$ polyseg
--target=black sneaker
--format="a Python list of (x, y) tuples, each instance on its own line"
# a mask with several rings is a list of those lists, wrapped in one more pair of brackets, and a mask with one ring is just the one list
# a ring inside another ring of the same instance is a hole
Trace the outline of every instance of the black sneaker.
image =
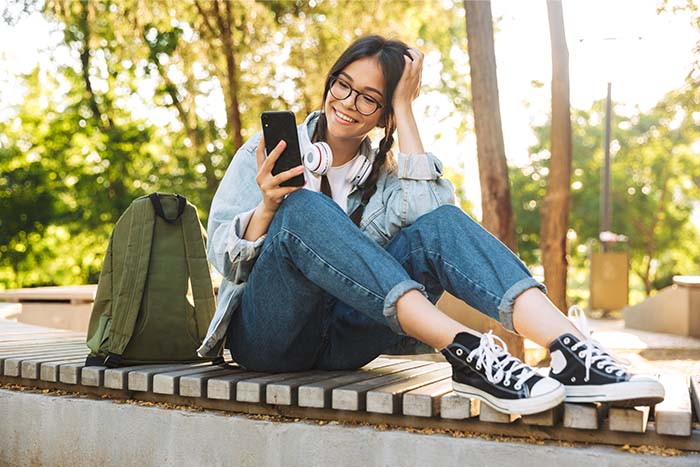
[(457, 334), (453, 342), (441, 351), (453, 367), (452, 385), (457, 394), (470, 398), (477, 398), (497, 410), (505, 413), (526, 414), (540, 413), (564, 402), (565, 392), (563, 387), (558, 381), (540, 375), (519, 360), (508, 353), (505, 343), (490, 332), (478, 337), (465, 332)]
[(591, 338), (585, 316), (579, 307), (575, 306), (569, 310), (569, 318), (587, 339), (581, 340), (571, 334), (564, 334), (550, 344), (551, 364), (550, 376), (563, 384), (566, 391), (566, 401), (581, 403), (604, 402), (614, 402), (614, 405), (630, 406), (651, 405), (661, 402), (664, 398), (665, 392), (662, 384), (655, 377), (629, 374), (623, 363), (617, 360), (596, 341)]

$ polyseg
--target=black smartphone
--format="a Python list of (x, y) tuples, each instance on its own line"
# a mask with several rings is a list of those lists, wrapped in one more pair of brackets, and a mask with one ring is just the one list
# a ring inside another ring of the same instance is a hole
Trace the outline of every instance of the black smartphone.
[[(294, 113), (290, 111), (266, 111), (261, 114), (261, 121), (267, 154), (271, 153), (281, 140), (286, 141), (286, 148), (277, 160), (272, 170), (272, 174), (275, 175), (303, 164)], [(304, 175), (302, 173), (280, 184), (280, 186), (303, 186), (305, 182)]]

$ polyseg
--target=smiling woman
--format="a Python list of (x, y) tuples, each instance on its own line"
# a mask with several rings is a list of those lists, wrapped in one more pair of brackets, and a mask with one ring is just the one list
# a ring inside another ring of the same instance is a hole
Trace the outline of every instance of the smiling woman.
[[(561, 403), (569, 391), (581, 402), (627, 399), (637, 403), (663, 399), (663, 387), (654, 379), (634, 378), (585, 333), (585, 327), (568, 320), (544, 295), (544, 286), (535, 280), (520, 260), (507, 248), (452, 203), (455, 196), (451, 184), (442, 177), (442, 164), (436, 156), (424, 150), (412, 108), (421, 84), (423, 53), (401, 42), (370, 35), (352, 43), (329, 70), (323, 87), (323, 110), (312, 113), (298, 129), (299, 140), (320, 143), (331, 155), (332, 164), (315, 164), (313, 173), (302, 164), (273, 176), (272, 168), (286, 147), (282, 142), (265, 155), (262, 135), (253, 136), (236, 154), (214, 197), (208, 222), (208, 258), (223, 276), (217, 310), (198, 354), (204, 358), (225, 344), (238, 364), (253, 371), (283, 372), (313, 369), (356, 369), (393, 348), (417, 352), (440, 349), (453, 366), (453, 387), (460, 395), (476, 397), (500, 411), (523, 414), (544, 411)], [(491, 333), (482, 335), (445, 315), (434, 305), (445, 290), (482, 312), (558, 353), (556, 378), (543, 377), (511, 355)], [(288, 187), (281, 184), (304, 172), (305, 187)], [(377, 127), (385, 132), (375, 149), (367, 135)], [(395, 160), (391, 152), (396, 131), (400, 150)], [(575, 355), (587, 355), (585, 362)]]

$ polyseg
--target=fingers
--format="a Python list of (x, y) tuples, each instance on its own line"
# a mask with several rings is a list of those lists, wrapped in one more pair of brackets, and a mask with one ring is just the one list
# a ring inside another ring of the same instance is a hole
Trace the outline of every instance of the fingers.
[(411, 66), (412, 69), (421, 70), (424, 58), (424, 54), (420, 51), (413, 48), (409, 48), (406, 52), (405, 58), (406, 64)]
[(304, 169), (305, 168), (301, 165), (293, 168), (282, 172), (270, 178), (271, 186), (276, 186), (290, 179), (303, 173)]
[(286, 143), (284, 140), (280, 140), (280, 141), (274, 149), (267, 156), (263, 162), (261, 169), (263, 168), (267, 171), (271, 172), (272, 168), (277, 160), (284, 151), (286, 147)]

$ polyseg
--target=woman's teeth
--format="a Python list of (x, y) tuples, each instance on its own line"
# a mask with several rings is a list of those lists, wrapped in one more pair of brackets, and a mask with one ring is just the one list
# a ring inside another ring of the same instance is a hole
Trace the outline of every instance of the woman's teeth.
[(355, 123), (355, 120), (354, 120), (347, 116), (343, 114), (342, 114), (336, 110), (336, 116), (340, 119), (346, 122), (351, 123)]

